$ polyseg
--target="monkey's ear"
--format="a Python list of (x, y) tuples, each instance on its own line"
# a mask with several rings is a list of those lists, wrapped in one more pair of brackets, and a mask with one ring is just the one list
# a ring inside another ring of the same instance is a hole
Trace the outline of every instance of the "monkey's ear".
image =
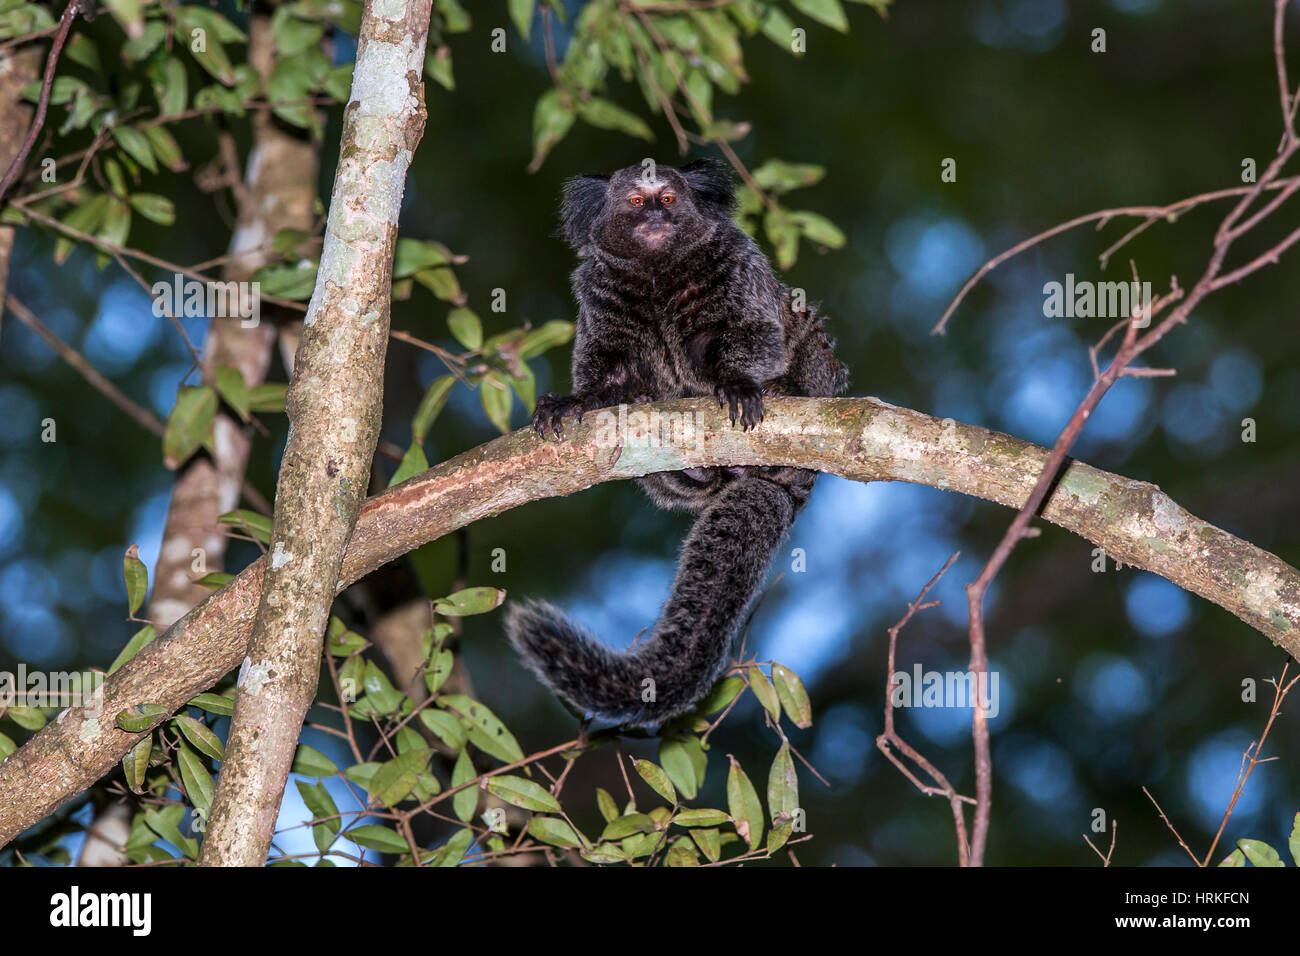
[(558, 235), (564, 239), (576, 250), (590, 242), (590, 230), (604, 205), (608, 184), (608, 177), (597, 175), (582, 175), (565, 180), (560, 207), (560, 224)]
[(731, 169), (723, 163), (710, 159), (700, 159), (687, 164), (679, 170), (692, 191), (695, 202), (704, 214), (719, 219), (731, 219), (737, 204)]

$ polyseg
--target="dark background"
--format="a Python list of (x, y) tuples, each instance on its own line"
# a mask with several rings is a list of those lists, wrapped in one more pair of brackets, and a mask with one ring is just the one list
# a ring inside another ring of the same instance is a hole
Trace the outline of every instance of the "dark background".
[[(1188, 288), (1202, 272), (1224, 203), (1152, 227), (1101, 273), (1095, 256), (1137, 220), (1074, 230), (998, 268), (958, 311), (945, 338), (929, 333), (959, 285), (979, 264), (1025, 237), (1085, 211), (1160, 203), (1239, 184), (1243, 158), (1267, 165), (1281, 135), (1268, 4), (1209, 0), (898, 2), (885, 20), (855, 4), (846, 36), (808, 22), (809, 53), (797, 60), (759, 36), (745, 46), (751, 83), (717, 112), (755, 125), (736, 150), (751, 167), (771, 157), (826, 166), (821, 184), (789, 195), (789, 205), (829, 215), (849, 237), (845, 248), (820, 255), (806, 245), (786, 278), (822, 302), (852, 373), (851, 391), (1049, 444), (1089, 385), (1088, 350), (1107, 322), (1042, 317), (1045, 281), (1128, 279), (1130, 256), (1159, 293), (1173, 274)], [(1190, 863), (1141, 791), (1146, 785), (1195, 850), (1204, 853), (1230, 795), (1245, 746), (1260, 733), (1286, 655), (1232, 615), (1141, 570), (1092, 572), (1092, 544), (1047, 525), (1017, 550), (987, 600), (990, 660), (1000, 677), (1001, 713), (992, 723), (995, 785), (990, 863), (1092, 865), (1083, 837), (1099, 807), (1120, 822), (1116, 863)], [(788, 542), (808, 552), (807, 572), (782, 576), (755, 617), (748, 647), (801, 673), (812, 695), (817, 723), (790, 738), (832, 784), (826, 789), (800, 768), (801, 798), (814, 839), (798, 848), (801, 863), (945, 864), (957, 859), (947, 804), (918, 794), (876, 751), (885, 682), (886, 629), (953, 550), (963, 554), (937, 590), (944, 606), (922, 613), (901, 637), (901, 669), (964, 670), (968, 659), (962, 587), (974, 577), (1013, 515), (1002, 507), (902, 483), (862, 485), (824, 477)], [(124, 617), (121, 553), (133, 541), (152, 567), (171, 483), (157, 445), (11, 318), (0, 343), (0, 669), (107, 666), (133, 630)], [(1278, 265), (1215, 295), (1147, 357), (1177, 378), (1121, 382), (1102, 403), (1075, 452), (1093, 465), (1158, 484), (1181, 506), (1295, 564), (1300, 558), (1293, 492), (1300, 472), (1296, 251)], [(533, 176), (527, 173), (533, 104), (548, 82), (538, 37), (526, 50), (511, 28), (509, 54), (488, 52), (486, 31), (507, 24), (503, 3), (476, 5), (474, 32), (452, 38), (458, 91), (427, 86), (429, 119), (407, 186), (402, 235), (440, 240), (471, 258), (457, 273), (491, 332), (571, 316), (569, 251), (551, 235), (560, 181), (572, 174), (679, 157), (661, 120), (654, 146), (579, 124)], [(650, 624), (666, 594), (685, 521), (658, 511), (624, 482), (518, 509), (469, 528), (470, 582), (553, 599), (619, 646)], [(20, 231), (12, 290), (128, 394), (165, 416), (189, 362), (177, 335), (127, 276), (82, 250), (57, 269), (48, 236)], [(509, 655), (495, 614), (468, 619), (463, 647), (478, 692), (533, 752), (571, 736), (575, 723)], [(1300, 803), (1296, 705), (1291, 704), (1237, 807), (1221, 847), (1245, 835), (1282, 847)], [(133, 233), (132, 244), (190, 263), (223, 254), (230, 212), (180, 175), (166, 184), (180, 211), (173, 229)], [(898, 729), (967, 792), (973, 792), (968, 709), (904, 711)], [(736, 754), (762, 789), (776, 744), (751, 699), (714, 735), (704, 804), (723, 804), (727, 752)], [(404, 447), (420, 392), (439, 369), (413, 348), (391, 345), (384, 437)], [(493, 437), (475, 396), (459, 388), (427, 444), (432, 462)], [(612, 749), (581, 761), (565, 790), (579, 826), (595, 829), (594, 783), (620, 792)], [(421, 290), (394, 308), (393, 326), (448, 345), (443, 306)], [(274, 437), (259, 438), (249, 478), (269, 495), (286, 422), (264, 415)], [(453, 555), (444, 541), (417, 558), (435, 594), (451, 590)], [(1239, 246), (1230, 262), (1242, 263), (1295, 226), (1290, 207)], [(568, 389), (567, 347), (535, 364), (540, 391)], [(189, 157), (210, 155), (211, 131), (195, 123), (181, 136)], [(338, 117), (324, 136), (322, 194), (329, 194)], [(58, 420), (58, 443), (40, 443), (40, 419)], [(487, 296), (506, 288), (510, 312), (491, 314)], [(622, 86), (612, 96), (643, 114), (637, 91)], [(957, 182), (939, 181), (944, 157), (957, 160)], [(507, 549), (507, 573), (489, 570), (495, 547)], [(1089, 52), (1096, 27), (1106, 29), (1107, 53)], [(1246, 679), (1259, 683), (1259, 703), (1241, 702)], [(1257, 442), (1240, 440), (1244, 417), (1257, 422)], [(237, 545), (232, 568), (254, 556)], [(654, 758), (652, 744), (624, 748)]]

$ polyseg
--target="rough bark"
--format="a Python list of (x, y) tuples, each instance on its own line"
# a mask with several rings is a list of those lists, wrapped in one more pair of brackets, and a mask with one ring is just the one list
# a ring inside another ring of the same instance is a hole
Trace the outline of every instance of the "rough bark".
[(432, 0), (368, 0), (363, 9), (351, 98), (345, 112), (339, 164), (333, 188), (319, 270), (286, 400), (290, 431), (279, 474), (272, 535), (252, 637), (240, 671), (235, 709), (219, 779), (199, 858), (200, 865), (260, 865), (265, 861), (303, 720), (316, 694), (323, 636), (345, 552), (363, 502), (379, 431), (391, 295), (391, 269), (406, 173), (425, 121), (421, 76)]
[[(165, 629), (210, 593), (196, 581), (207, 573), (222, 571), (228, 539), (217, 517), (237, 507), (252, 441), (244, 423), (222, 410), (214, 424), (214, 454), (198, 454), (183, 466), (173, 487), (147, 618)], [(279, 127), (269, 111), (258, 111), (253, 118), (253, 136), (229, 259), (222, 272), (224, 281), (245, 281), (268, 260), (271, 240), (280, 229), (310, 230), (316, 189), (319, 149), (311, 142)], [(234, 318), (213, 318), (204, 344), (203, 379), (212, 383), (218, 367), (227, 366), (239, 370), (249, 388), (265, 381), (276, 335), (275, 307), (267, 304), (254, 328)], [(250, 30), (249, 60), (262, 76), (269, 76), (275, 61), (269, 17), (255, 17)], [(202, 571), (195, 568), (196, 552), (202, 552)]]
[[(709, 400), (662, 403), (628, 410), (628, 430), (612, 441), (605, 413), (590, 414), (582, 425), (569, 425), (565, 442), (543, 441), (524, 429), (453, 458), (367, 501), (338, 574), (338, 590), (412, 549), (476, 521), (535, 500), (572, 494), (604, 481), (631, 478), (656, 471), (713, 465), (798, 465), (861, 481), (899, 480), (939, 487), (1018, 508), (1028, 496), (1047, 457), (1046, 449), (1006, 435), (866, 399), (779, 399), (770, 400), (764, 424), (749, 433), (730, 428)], [(150, 701), (173, 711), (217, 681), (244, 658), (261, 594), (264, 563), (259, 560), (189, 613), (105, 682), (102, 715), (71, 709), (0, 764), (0, 846), (109, 773), (140, 736), (117, 730), (112, 720), (121, 710)], [(1045, 505), (1043, 517), (1090, 540), (1126, 564), (1150, 570), (1227, 609), (1300, 660), (1300, 573), (1273, 555), (1186, 512), (1155, 486), (1073, 461)], [(655, 445), (638, 414), (653, 411), (663, 416), (692, 416), (696, 431), (691, 440)]]
[[(0, 171), (7, 170), (17, 155), (30, 127), (32, 116), (32, 107), (18, 95), (22, 89), (37, 78), (41, 61), (41, 49), (30, 45), (20, 49), (11, 49), (0, 55)], [(0, 318), (1, 322), (16, 228), (0, 224)]]

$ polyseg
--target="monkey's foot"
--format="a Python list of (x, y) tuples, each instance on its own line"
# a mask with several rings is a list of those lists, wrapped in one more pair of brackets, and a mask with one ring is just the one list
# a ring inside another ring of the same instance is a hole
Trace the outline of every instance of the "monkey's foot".
[(576, 415), (579, 424), (589, 405), (579, 396), (572, 395), (562, 396), (551, 392), (538, 397), (532, 422), (532, 426), (539, 436), (545, 440), (548, 425), (557, 439), (563, 436), (562, 419), (567, 415)]
[(728, 405), (731, 424), (735, 426), (739, 417), (743, 431), (757, 426), (764, 418), (763, 389), (758, 383), (751, 381), (741, 381), (719, 385), (716, 390), (720, 406)]

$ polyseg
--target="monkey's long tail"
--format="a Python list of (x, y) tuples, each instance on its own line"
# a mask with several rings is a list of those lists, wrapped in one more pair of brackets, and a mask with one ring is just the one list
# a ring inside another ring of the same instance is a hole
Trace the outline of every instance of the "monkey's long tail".
[(659, 724), (692, 708), (711, 688), (730, 661), (732, 643), (779, 547), (811, 485), (811, 472), (807, 486), (792, 489), (757, 476), (746, 476), (721, 489), (698, 517), (685, 542), (670, 597), (649, 638), (623, 654), (611, 649), (570, 621), (556, 606), (540, 601), (511, 604), (506, 615), (507, 635), (527, 666), (546, 684), (579, 710), (603, 719), (632, 725)]

